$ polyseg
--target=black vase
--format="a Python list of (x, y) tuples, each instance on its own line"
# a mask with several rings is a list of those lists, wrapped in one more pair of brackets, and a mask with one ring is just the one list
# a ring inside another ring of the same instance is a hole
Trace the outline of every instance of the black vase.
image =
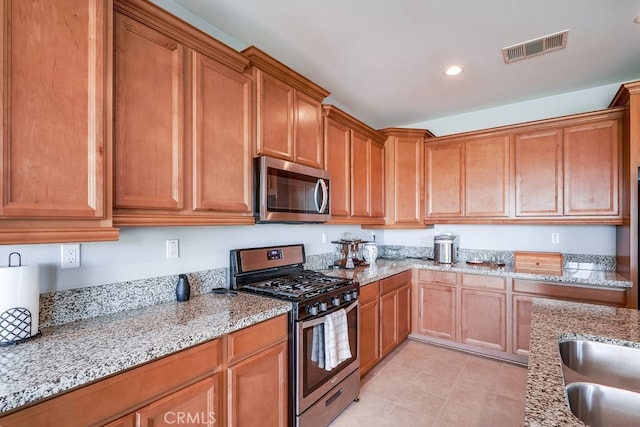
[(190, 296), (190, 286), (186, 275), (181, 273), (178, 277), (178, 280), (176, 288), (176, 299), (181, 302), (189, 300)]

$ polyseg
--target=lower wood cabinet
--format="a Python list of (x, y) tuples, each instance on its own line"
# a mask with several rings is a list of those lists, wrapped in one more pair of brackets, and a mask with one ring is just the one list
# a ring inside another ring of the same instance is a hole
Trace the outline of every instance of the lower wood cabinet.
[(532, 306), (532, 297), (521, 295), (512, 295), (512, 320), (511, 324), (512, 328), (512, 345), (511, 352), (518, 355), (527, 356), (529, 355), (530, 329)]
[(380, 281), (380, 351), (382, 359), (386, 356), (408, 337), (410, 330), (411, 321), (410, 302), (410, 294), (411, 272), (407, 271), (384, 279)]
[(361, 376), (363, 376), (373, 368), (380, 361), (380, 315), (379, 292), (379, 280), (360, 288), (360, 367)]
[(184, 388), (137, 411), (136, 415), (138, 420), (137, 427), (159, 427), (180, 424), (210, 426), (218, 425), (221, 419), (221, 374), (217, 374)]
[(70, 426), (105, 425), (112, 427), (189, 425), (228, 426), (250, 425), (287, 426), (287, 347), (288, 323), (286, 314), (274, 318), (107, 378), (0, 417), (0, 427), (16, 426), (59, 425)]
[(414, 293), (414, 308), (415, 316), (413, 329), (417, 334), (431, 336), (451, 340), (457, 340), (457, 299), (456, 274), (452, 273), (423, 270), (417, 270), (417, 280)]
[(469, 344), (489, 348), (494, 350), (503, 351), (507, 351), (506, 298), (505, 292), (493, 292), (471, 289), (461, 289), (461, 343)]

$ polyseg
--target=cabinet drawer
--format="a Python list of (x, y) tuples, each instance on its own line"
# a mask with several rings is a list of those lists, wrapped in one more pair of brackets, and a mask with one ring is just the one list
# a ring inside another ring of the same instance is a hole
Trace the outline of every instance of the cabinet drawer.
[(439, 284), (456, 285), (456, 274), (449, 272), (426, 270), (419, 270), (418, 275), (418, 280), (421, 282), (437, 283)]
[(361, 303), (365, 303), (373, 299), (378, 298), (379, 294), (379, 280), (371, 283), (364, 286), (360, 287), (360, 299)]
[(471, 274), (461, 274), (461, 283), (463, 287), (483, 289), (506, 290), (506, 279), (502, 277)]
[(407, 272), (400, 273), (384, 279), (380, 280), (380, 295), (384, 295), (390, 292), (392, 292), (410, 283), (411, 279), (411, 271), (405, 271)]
[(287, 315), (282, 315), (277, 317), (240, 330), (229, 334), (228, 339), (228, 361), (230, 365), (277, 343), (287, 339)]
[(568, 285), (558, 283), (524, 280), (515, 279), (513, 282), (513, 292), (538, 296), (563, 299), (573, 301), (595, 303), (622, 306), (626, 304), (626, 289), (605, 289), (586, 286)]

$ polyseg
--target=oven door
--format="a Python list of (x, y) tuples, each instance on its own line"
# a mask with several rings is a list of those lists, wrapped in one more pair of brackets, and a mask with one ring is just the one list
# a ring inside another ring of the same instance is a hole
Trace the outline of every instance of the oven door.
[[(332, 388), (359, 367), (359, 333), (358, 329), (359, 319), (359, 304), (357, 300), (345, 308), (348, 326), (349, 344), (352, 357), (342, 362), (330, 371), (320, 367), (320, 363), (314, 355), (314, 328), (323, 327), (326, 315), (307, 321), (297, 322), (297, 345), (296, 378), (297, 393), (296, 400), (296, 414), (299, 415), (318, 400)], [(316, 329), (316, 340), (319, 338)]]

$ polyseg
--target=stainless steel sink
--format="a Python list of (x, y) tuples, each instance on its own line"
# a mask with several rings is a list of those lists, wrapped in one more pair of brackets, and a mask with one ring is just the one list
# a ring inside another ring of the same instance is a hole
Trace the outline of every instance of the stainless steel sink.
[(583, 382), (575, 382), (566, 385), (566, 393), (568, 404), (573, 414), (588, 426), (597, 427), (601, 426), (612, 427), (640, 426), (640, 393), (618, 388)]
[[(563, 365), (563, 373), (565, 377), (565, 384), (578, 381), (585, 381), (615, 387), (619, 387), (630, 390), (640, 392), (640, 348), (625, 347), (625, 346), (581, 339), (568, 339), (559, 341), (559, 351)], [(640, 412), (640, 405), (635, 410)]]

